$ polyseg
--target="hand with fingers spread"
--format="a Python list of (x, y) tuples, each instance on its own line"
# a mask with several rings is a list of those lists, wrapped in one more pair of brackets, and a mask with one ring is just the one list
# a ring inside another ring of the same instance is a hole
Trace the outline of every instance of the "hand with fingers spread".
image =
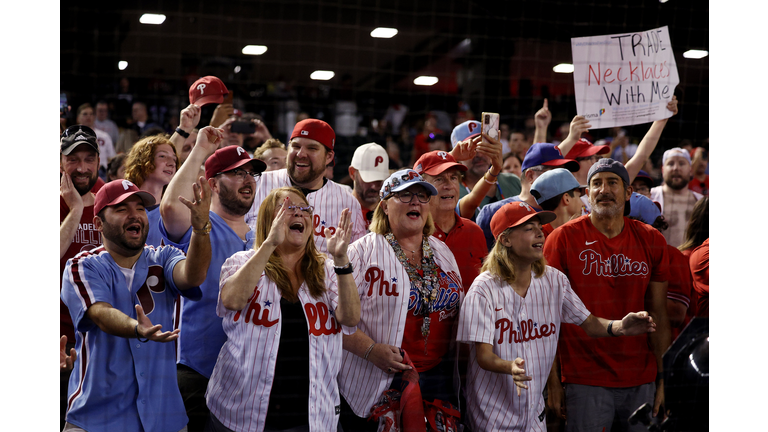
[(201, 116), (201, 108), (193, 104), (191, 104), (185, 108), (181, 111), (180, 116), (179, 128), (189, 133), (197, 126), (200, 120)]
[(327, 239), (327, 247), (328, 253), (334, 258), (334, 265), (339, 266), (346, 265), (349, 261), (347, 255), (347, 251), (351, 238), (352, 229), (351, 228), (351, 218), (349, 209), (345, 208), (340, 215), (338, 224), (335, 232), (332, 235), (330, 229), (326, 228), (324, 233)]
[(528, 386), (524, 382), (533, 380), (531, 376), (526, 376), (524, 367), (525, 361), (521, 358), (517, 357), (514, 361), (510, 362), (510, 373), (513, 377), (514, 382), (517, 388), (517, 395), (520, 396), (521, 394), (521, 389), (528, 389)]
[(72, 182), (71, 176), (65, 172), (62, 172), (60, 183), (60, 194), (70, 210), (79, 209), (83, 209), (83, 202), (82, 197), (78, 191), (75, 188)]
[(400, 353), (400, 349), (397, 347), (381, 343), (375, 343), (368, 357), (368, 361), (372, 363), (377, 367), (383, 371), (390, 374), (412, 369), (412, 367), (402, 363), (403, 359)]
[(552, 119), (552, 115), (548, 108), (548, 99), (544, 98), (543, 104), (542, 108), (537, 111), (534, 118), (536, 128), (545, 129), (548, 127)]
[(74, 348), (71, 348), (69, 355), (66, 352), (67, 336), (63, 335), (60, 340), (60, 371), (68, 371), (73, 369), (73, 365), (77, 358), (77, 354)]
[(144, 313), (142, 306), (137, 304), (135, 308), (137, 315), (138, 326), (137, 326), (136, 331), (139, 336), (157, 342), (171, 342), (177, 339), (181, 329), (177, 329), (171, 332), (161, 332), (162, 326), (161, 324), (153, 325), (151, 321)]
[(209, 223), (209, 214), (212, 192), (208, 183), (201, 175), (197, 182), (193, 184), (193, 189), (194, 201), (190, 201), (182, 196), (178, 197), (180, 202), (186, 206), (190, 211), (192, 228), (195, 230), (203, 230)]

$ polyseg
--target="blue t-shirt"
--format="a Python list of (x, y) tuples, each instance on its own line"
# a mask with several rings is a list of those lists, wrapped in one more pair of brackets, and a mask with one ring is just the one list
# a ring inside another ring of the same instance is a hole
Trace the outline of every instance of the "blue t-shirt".
[[(254, 230), (248, 231), (245, 242), (234, 232), (220, 216), (211, 211), (210, 215), (211, 229), (210, 236), (212, 255), (210, 264), (205, 281), (200, 287), (202, 291), (201, 301), (191, 302), (181, 298), (180, 336), (178, 340), (179, 350), (177, 361), (193, 369), (209, 379), (221, 348), (226, 340), (226, 335), (222, 327), (222, 319), (216, 315), (216, 308), (219, 291), (219, 283), (221, 268), (226, 259), (238, 252), (252, 248), (255, 236)], [(186, 232), (178, 243), (170, 241), (161, 218), (159, 226), (164, 243), (180, 247), (186, 254), (191, 239), (192, 227)]]
[(152, 324), (161, 324), (164, 332), (173, 328), (174, 302), (179, 293), (193, 300), (201, 298), (200, 288), (196, 287), (180, 292), (173, 281), (173, 268), (186, 257), (181, 250), (171, 246), (157, 248), (146, 246), (133, 268), (134, 276), (129, 288), (123, 272), (103, 246), (81, 253), (68, 261), (63, 276), (61, 298), (69, 309), (75, 329), (75, 346), (77, 356), (68, 386), (68, 405), (66, 421), (85, 430), (96, 432), (124, 430), (154, 432), (179, 431), (188, 421), (176, 378), (175, 351), (174, 343), (142, 342), (105, 333), (85, 314), (95, 302), (105, 302), (130, 317), (136, 318), (135, 304), (140, 304)]
[(146, 240), (146, 244), (150, 246), (154, 246), (158, 247), (162, 245), (162, 241), (163, 237), (160, 231), (159, 225), (160, 223), (160, 217), (159, 204), (153, 205), (155, 206), (146, 207), (146, 211), (148, 219), (148, 224), (149, 228), (148, 235)]

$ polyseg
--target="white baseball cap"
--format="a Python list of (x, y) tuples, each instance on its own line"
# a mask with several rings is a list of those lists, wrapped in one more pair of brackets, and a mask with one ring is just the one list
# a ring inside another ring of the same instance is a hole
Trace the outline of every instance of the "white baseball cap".
[(381, 146), (373, 142), (359, 146), (355, 151), (350, 165), (358, 171), (363, 181), (367, 183), (386, 180), (389, 176), (389, 162), (386, 150)]

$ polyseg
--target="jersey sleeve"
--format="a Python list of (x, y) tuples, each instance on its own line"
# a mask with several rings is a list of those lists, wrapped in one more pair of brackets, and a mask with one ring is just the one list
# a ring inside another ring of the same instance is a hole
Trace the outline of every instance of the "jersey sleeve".
[(165, 279), (167, 285), (171, 288), (173, 292), (181, 295), (190, 300), (196, 301), (202, 299), (202, 292), (199, 286), (189, 288), (185, 290), (180, 290), (177, 286), (173, 277), (175, 266), (186, 259), (186, 255), (177, 247), (167, 245), (161, 247), (162, 259)]
[[(240, 268), (246, 264), (251, 255), (247, 252), (256, 252), (254, 251), (237, 252), (225, 260), (221, 267), (219, 287), (219, 292), (217, 300), (216, 312), (219, 317), (225, 317), (229, 310), (223, 304), (221, 298), (221, 290), (229, 278), (235, 274)], [(261, 277), (264, 277), (263, 271)]]
[(461, 307), (457, 331), (457, 341), (467, 343), (479, 342), (493, 345), (494, 341), (495, 326), (494, 319), (494, 310), (492, 306), (492, 300), (487, 298), (485, 293), (479, 288), (488, 281), (483, 281), (478, 283), (473, 283)]
[(567, 277), (561, 272), (550, 268), (547, 270), (556, 272), (555, 282), (559, 285), (562, 292), (561, 322), (580, 325), (587, 319), (590, 313), (578, 296), (573, 290)]
[(86, 312), (94, 303), (102, 302), (114, 305), (114, 297), (110, 287), (112, 283), (110, 273), (106, 268), (99, 268), (94, 265), (94, 259), (83, 259), (77, 256), (68, 261), (64, 273), (62, 283), (61, 298), (69, 309), (75, 330), (82, 332), (86, 332), (94, 328), (95, 324), (88, 317)]
[(189, 228), (177, 243), (170, 239), (164, 225), (162, 215), (159, 219), (159, 230), (163, 241), (165, 245), (169, 245), (174, 246), (179, 249), (186, 252), (188, 249), (190, 244), (192, 231), (192, 227), (191, 224)]

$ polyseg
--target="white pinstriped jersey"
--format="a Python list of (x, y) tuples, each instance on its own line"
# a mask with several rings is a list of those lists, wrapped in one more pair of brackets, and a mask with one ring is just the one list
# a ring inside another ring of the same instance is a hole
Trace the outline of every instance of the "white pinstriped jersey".
[[(571, 323), (579, 325), (589, 316), (589, 312), (571, 288), (568, 280), (562, 272), (548, 266), (542, 278), (533, 277), (525, 298), (520, 297), (508, 284), (499, 280), (486, 271), (477, 277), (468, 292), (460, 313), (457, 340), (471, 344), (465, 391), (468, 421), (472, 430), (483, 431), (545, 431), (543, 391), (555, 356), (561, 322)], [(521, 397), (517, 395), (512, 375), (490, 372), (480, 368), (476, 360), (476, 347), (473, 342), (492, 344), (494, 353), (504, 360), (523, 358), (525, 374), (532, 377), (532, 381), (527, 381), (528, 389), (521, 389)]]
[[(277, 285), (263, 273), (246, 306), (240, 311), (230, 311), (223, 306), (220, 294), (217, 305), (217, 314), (223, 318), (223, 326), (227, 339), (220, 352), (210, 380), (206, 394), (207, 406), (220, 422), (230, 429), (237, 431), (259, 432), (264, 430), (280, 340), (282, 319), (280, 308), (281, 295)], [(299, 290), (298, 295), (308, 322), (310, 350), (309, 370), (309, 421), (310, 431), (327, 431), (336, 430), (339, 417), (335, 408), (340, 405), (337, 377), (341, 363), (342, 345), (342, 331), (348, 334), (354, 333), (355, 329), (339, 325), (335, 319), (334, 311), (338, 303), (338, 286), (331, 259), (325, 261), (325, 278), (327, 290), (319, 299), (313, 299), (304, 283)], [(255, 254), (255, 249), (236, 253), (225, 262), (221, 268), (220, 287)]]
[[(366, 227), (359, 202), (352, 194), (349, 189), (335, 182), (328, 180), (323, 187), (307, 196), (308, 204), (314, 207), (313, 222), (313, 238), (319, 252), (327, 253), (327, 249), (324, 228), (329, 228), (334, 233), (343, 208), (349, 208), (352, 222), (352, 230), (351, 243), (365, 235)], [(254, 203), (245, 217), (245, 220), (255, 232), (259, 207), (262, 202), (273, 189), (292, 185), (286, 168), (274, 171), (264, 172), (257, 181)]]
[[(361, 301), (361, 318), (357, 328), (376, 342), (400, 347), (402, 343), (410, 295), (410, 285), (407, 272), (397, 258), (392, 248), (382, 234), (369, 233), (349, 246), (348, 255), (354, 267), (354, 275)], [(367, 417), (371, 408), (383, 391), (389, 388), (394, 376), (383, 372), (372, 363), (344, 350), (341, 372), (339, 376), (339, 386), (341, 393), (357, 416)], [(428, 240), (433, 251), (437, 265), (461, 287), (460, 273), (453, 254), (443, 242), (431, 235)], [(464, 294), (461, 289), (459, 303), (463, 300)]]

